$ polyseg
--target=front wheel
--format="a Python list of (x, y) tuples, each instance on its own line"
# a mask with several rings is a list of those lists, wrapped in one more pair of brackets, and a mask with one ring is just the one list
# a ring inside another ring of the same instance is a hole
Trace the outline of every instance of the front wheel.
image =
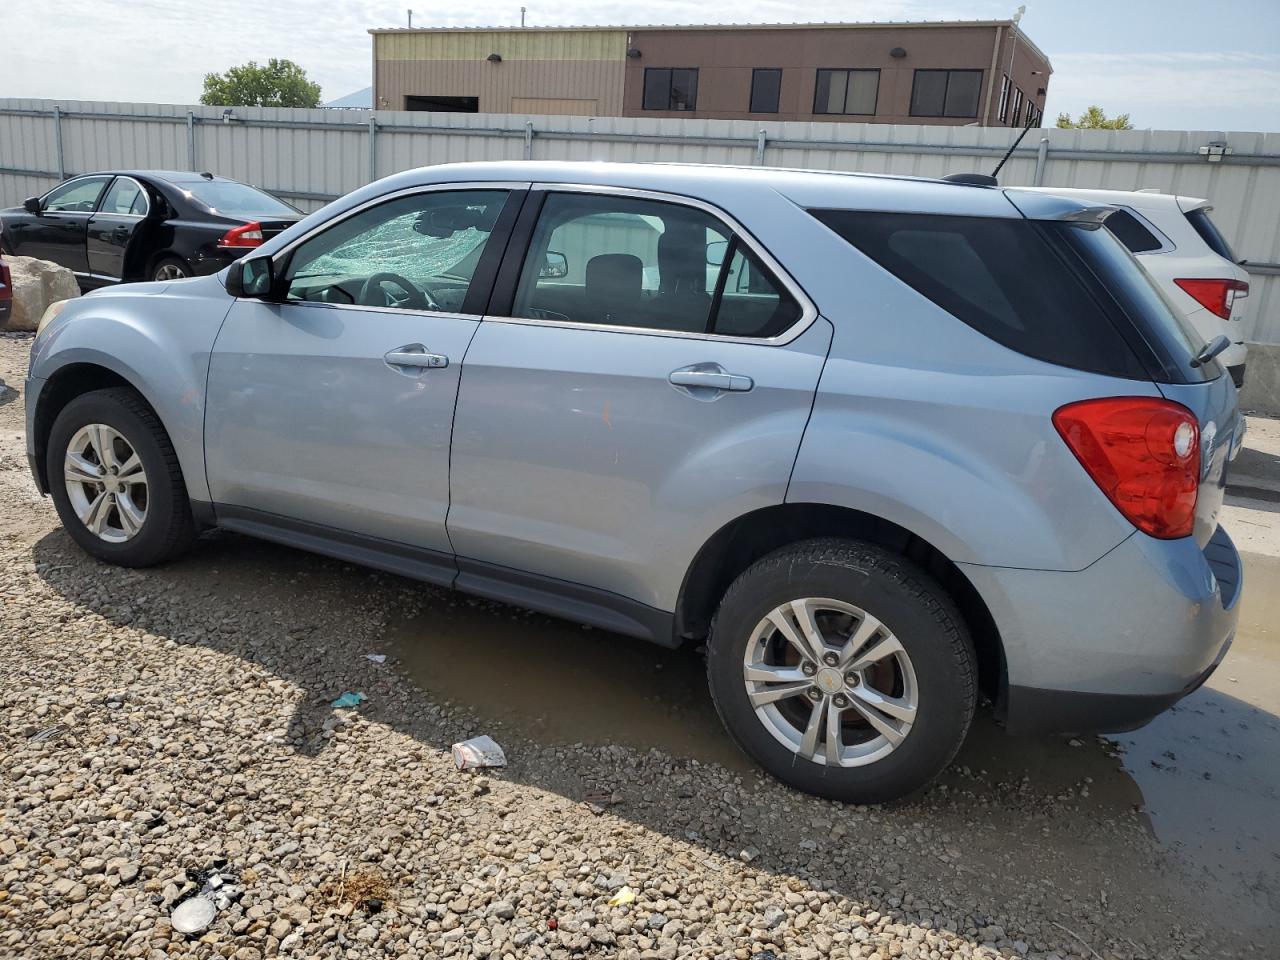
[(967, 733), (976, 705), (976, 659), (963, 620), (949, 597), (933, 579), (906, 559), (869, 544), (843, 540), (815, 540), (796, 544), (764, 557), (741, 575), (728, 590), (715, 617), (708, 647), (708, 674), (713, 698), (727, 730), (744, 750), (776, 777), (808, 793), (858, 803), (878, 803), (898, 798), (926, 785), (953, 759)]
[(46, 466), (51, 495), (60, 518), (69, 535), (90, 555), (118, 565), (137, 567), (157, 564), (179, 553), (195, 538), (195, 528), (183, 478), (173, 446), (154, 412), (131, 389), (113, 388), (84, 393), (67, 404), (54, 420), (47, 445)]

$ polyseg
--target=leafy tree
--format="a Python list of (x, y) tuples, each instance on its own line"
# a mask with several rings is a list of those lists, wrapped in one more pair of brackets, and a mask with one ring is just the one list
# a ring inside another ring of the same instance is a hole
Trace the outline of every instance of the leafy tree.
[(1056, 126), (1060, 128), (1126, 130), (1133, 129), (1129, 114), (1122, 114), (1112, 118), (1108, 118), (1102, 108), (1096, 105), (1092, 105), (1074, 121), (1067, 113), (1060, 113), (1057, 119)]
[(320, 85), (308, 79), (305, 70), (291, 60), (271, 58), (265, 66), (252, 61), (241, 66), (232, 67), (223, 74), (209, 73), (204, 78), (204, 89), (200, 100), (201, 104), (218, 106), (315, 107), (320, 105)]

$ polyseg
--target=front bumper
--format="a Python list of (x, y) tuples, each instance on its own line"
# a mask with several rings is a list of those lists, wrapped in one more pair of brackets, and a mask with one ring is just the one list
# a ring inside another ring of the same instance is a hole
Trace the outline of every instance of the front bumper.
[(47, 495), (49, 491), (42, 479), (36, 442), (36, 414), (39, 398), (46, 380), (28, 377), (24, 383), (26, 453), (30, 470), (41, 494)]
[(987, 603), (1004, 642), (1007, 684), (999, 707), (1010, 733), (1117, 731), (1141, 726), (1205, 682), (1224, 657), (1236, 630), (1242, 584), (1240, 555), (1221, 526), (1202, 550), (1191, 538), (1164, 542), (1136, 533), (1084, 571), (1054, 572), (962, 566)]

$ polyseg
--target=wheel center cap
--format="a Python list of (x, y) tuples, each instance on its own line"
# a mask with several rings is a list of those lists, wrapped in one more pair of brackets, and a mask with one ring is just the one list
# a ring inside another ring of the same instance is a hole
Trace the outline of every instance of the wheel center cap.
[(814, 685), (825, 694), (833, 695), (841, 691), (844, 685), (843, 673), (838, 669), (831, 667), (827, 667), (818, 671), (814, 678)]

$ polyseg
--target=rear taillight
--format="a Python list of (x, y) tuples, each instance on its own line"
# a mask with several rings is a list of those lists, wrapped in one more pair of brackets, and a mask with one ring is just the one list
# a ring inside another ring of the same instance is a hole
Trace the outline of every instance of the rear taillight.
[(1199, 424), (1188, 408), (1164, 399), (1131, 397), (1088, 400), (1067, 405), (1054, 412), (1053, 424), (1082, 465), (1118, 510), (1142, 532), (1161, 539), (1175, 539), (1192, 534), (1200, 473)]
[(7, 264), (0, 262), (0, 300), (12, 300), (12, 283), (10, 269)]
[(261, 224), (257, 222), (251, 222), (228, 230), (219, 241), (219, 246), (234, 248), (247, 248), (260, 246), (264, 241), (264, 237)]
[(1214, 279), (1187, 278), (1175, 279), (1175, 283), (1202, 306), (1222, 319), (1229, 319), (1235, 298), (1248, 296), (1249, 286), (1247, 282), (1231, 279)]

